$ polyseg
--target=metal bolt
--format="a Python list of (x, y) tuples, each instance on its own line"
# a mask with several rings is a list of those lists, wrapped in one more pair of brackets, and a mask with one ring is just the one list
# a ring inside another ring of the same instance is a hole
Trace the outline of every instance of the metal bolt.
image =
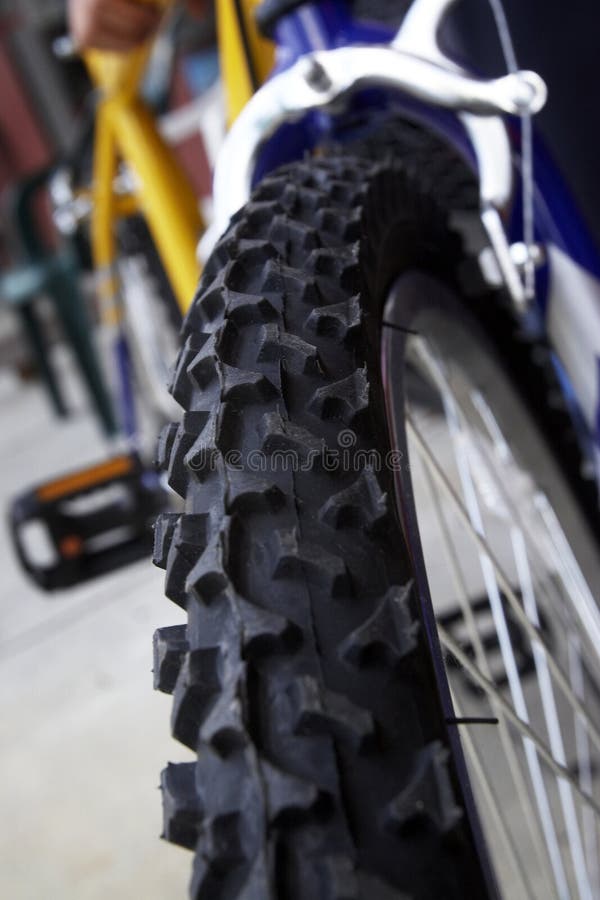
[(332, 88), (332, 82), (322, 64), (313, 59), (310, 64), (310, 67), (306, 73), (305, 80), (309, 86), (320, 93), (324, 93)]

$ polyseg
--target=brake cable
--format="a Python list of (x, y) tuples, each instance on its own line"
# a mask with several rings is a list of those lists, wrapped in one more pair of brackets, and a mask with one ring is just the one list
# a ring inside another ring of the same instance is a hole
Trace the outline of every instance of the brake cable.
[[(535, 259), (534, 255), (535, 241), (534, 208), (534, 173), (532, 120), (531, 113), (525, 110), (520, 116), (521, 128), (521, 164), (523, 240), (526, 252), (523, 264), (525, 295), (529, 300), (535, 296)], [(519, 70), (514, 45), (502, 0), (488, 0), (495, 21), (505, 63), (509, 73), (516, 74)]]

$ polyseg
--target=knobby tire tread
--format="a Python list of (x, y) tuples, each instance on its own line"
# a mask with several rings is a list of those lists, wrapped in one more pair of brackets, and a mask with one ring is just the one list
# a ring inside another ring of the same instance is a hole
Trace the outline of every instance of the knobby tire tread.
[[(186, 513), (163, 516), (157, 523), (155, 561), (166, 569), (166, 595), (188, 610), (188, 625), (162, 629), (155, 635), (155, 685), (173, 693), (173, 735), (199, 754), (197, 764), (170, 765), (162, 775), (166, 837), (196, 850), (190, 896), (204, 900), (384, 900), (487, 897), (468, 819), (463, 809), (407, 547), (394, 506), (391, 467), (328, 466), (326, 453), (351, 440), (351, 458), (389, 451), (379, 354), (382, 301), (393, 277), (405, 267), (420, 266), (455, 284), (461, 246), (421, 183), (391, 160), (359, 158), (343, 148), (331, 155), (293, 164), (264, 179), (214, 250), (186, 321), (172, 391), (185, 410), (181, 423), (167, 426), (159, 440), (159, 459), (173, 488), (186, 498)], [(265, 460), (262, 472), (248, 462), (252, 453)], [(306, 467), (285, 465), (291, 450)]]

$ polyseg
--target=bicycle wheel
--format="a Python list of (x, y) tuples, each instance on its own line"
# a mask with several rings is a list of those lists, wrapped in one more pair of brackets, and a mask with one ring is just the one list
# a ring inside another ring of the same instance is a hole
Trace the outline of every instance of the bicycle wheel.
[(155, 434), (163, 423), (173, 418), (179, 412), (168, 390), (171, 374), (178, 350), (182, 315), (147, 226), (141, 217), (131, 217), (121, 222), (118, 234), (119, 254), (118, 269), (125, 315), (125, 330), (133, 359), (134, 373), (144, 414), (152, 419), (152, 424), (141, 431)]
[(342, 154), (291, 165), (264, 179), (212, 254), (186, 324), (173, 392), (186, 411), (181, 423), (164, 429), (158, 453), (173, 488), (186, 498), (186, 513), (162, 517), (156, 525), (156, 563), (166, 568), (166, 595), (188, 609), (188, 626), (160, 629), (155, 636), (155, 685), (174, 694), (173, 735), (198, 753), (198, 763), (170, 765), (162, 775), (166, 838), (196, 850), (191, 896), (197, 898), (387, 900), (394, 898), (481, 898), (497, 894), (464, 759), (428, 592), (402, 443), (392, 444), (399, 405), (381, 368), (382, 311), (396, 278), (415, 269), (460, 294), (464, 258), (460, 243), (422, 186), (391, 161), (375, 162)]
[(430, 594), (445, 658), (446, 672), (470, 775), (503, 897), (595, 897), (600, 893), (597, 838), (600, 701), (600, 617), (591, 589), (600, 576), (598, 547), (549, 446), (486, 337), (446, 285), (422, 272), (404, 273), (390, 291), (385, 316), (383, 358), (394, 445), (411, 464), (398, 474), (397, 493), (403, 498), (405, 527), (413, 533), (413, 553), (422, 595)]

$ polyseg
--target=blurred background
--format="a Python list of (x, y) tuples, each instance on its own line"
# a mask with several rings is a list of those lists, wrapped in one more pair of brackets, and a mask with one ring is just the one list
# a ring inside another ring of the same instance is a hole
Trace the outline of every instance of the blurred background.
[[(184, 760), (192, 756), (169, 737), (170, 697), (152, 691), (152, 634), (158, 626), (184, 621), (184, 612), (163, 597), (164, 574), (145, 559), (73, 588), (44, 593), (27, 578), (16, 560), (7, 513), (16, 495), (60, 474), (97, 462), (119, 449), (106, 436), (106, 413), (97, 384), (90, 382), (89, 361), (77, 331), (66, 334), (64, 312), (36, 278), (59, 257), (67, 260), (66, 274), (85, 308), (90, 329), (95, 332), (99, 316), (90, 270), (89, 244), (77, 232), (61, 234), (53, 221), (48, 187), (51, 173), (66, 164), (83, 180), (90, 178), (93, 95), (84, 65), (56, 43), (66, 32), (65, 3), (55, 0), (22, 0), (0, 3), (0, 507), (0, 785), (3, 819), (0, 829), (0, 896), (21, 900), (38, 898), (185, 897), (190, 865), (189, 852), (157, 839), (163, 829), (159, 779), (167, 760)], [(175, 121), (176, 152), (201, 200), (210, 194), (210, 138), (218, 139), (221, 128), (213, 15), (201, 23), (179, 15), (162, 38), (145, 90), (160, 115), (186, 108), (192, 98), (204, 98), (208, 148), (197, 126), (182, 137)], [(96, 359), (106, 387), (112, 363), (107, 348), (95, 340)], [(159, 429), (152, 418), (147, 432)]]
[[(0, 830), (0, 896), (21, 900), (41, 897), (86, 900), (111, 895), (114, 899), (184, 897), (190, 867), (187, 852), (157, 840), (162, 827), (158, 775), (168, 759), (184, 760), (192, 757), (169, 737), (170, 698), (152, 692), (151, 638), (156, 627), (183, 622), (183, 612), (163, 599), (163, 574), (143, 559), (77, 587), (44, 594), (25, 577), (15, 557), (7, 513), (16, 494), (67, 471), (100, 461), (106, 453), (107, 416), (101, 383), (110, 377), (110, 362), (101, 341), (95, 342), (98, 382), (77, 328), (65, 328), (65, 312), (43, 286), (51, 260), (68, 260), (62, 272), (83, 302), (92, 331), (99, 317), (90, 271), (89, 246), (74, 229), (57, 230), (49, 196), (50, 174), (65, 163), (89, 180), (93, 97), (84, 66), (57, 41), (66, 31), (64, 0), (1, 0), (0, 5), (0, 488), (2, 511), (0, 538), (2, 564), (0, 606), (0, 786), (3, 814)], [(596, 99), (598, 12), (594, 0), (573, 0), (568, 4), (546, 0), (505, 0), (521, 66), (538, 70), (549, 84), (550, 102), (537, 123), (572, 187), (596, 237), (600, 240), (600, 181), (596, 175), (600, 113)], [(146, 88), (204, 209), (210, 211), (210, 171), (223, 129), (213, 15), (197, 23), (181, 13), (164, 34)], [(487, 0), (464, 0), (447, 39), (483, 73), (496, 75), (504, 70)], [(180, 111), (199, 100), (191, 127)], [(399, 17), (408, 3), (388, 4), (392, 20)], [(368, 0), (355, 2), (368, 17)], [(148, 276), (134, 267), (132, 281)]]

